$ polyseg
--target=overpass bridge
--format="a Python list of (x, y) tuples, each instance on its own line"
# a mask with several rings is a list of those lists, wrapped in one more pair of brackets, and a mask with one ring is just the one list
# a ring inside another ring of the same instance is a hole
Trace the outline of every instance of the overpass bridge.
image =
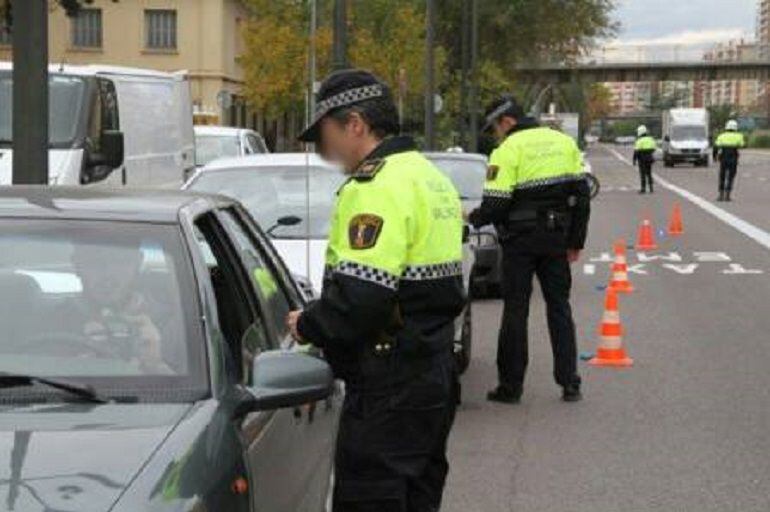
[(770, 81), (770, 61), (728, 62), (695, 61), (697, 62), (688, 62), (656, 63), (652, 62), (632, 63), (596, 63), (524, 65), (515, 68), (518, 80), (523, 82), (557, 84), (576, 82), (646, 82), (673, 81), (709, 81), (755, 79), (761, 81)]

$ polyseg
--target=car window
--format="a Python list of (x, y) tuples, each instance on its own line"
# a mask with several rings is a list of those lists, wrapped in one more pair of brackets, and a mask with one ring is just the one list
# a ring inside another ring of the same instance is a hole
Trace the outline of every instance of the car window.
[(246, 135), (247, 141), (252, 153), (267, 153), (267, 149), (263, 141), (257, 136), (254, 134), (250, 133)]
[(245, 273), (231, 247), (227, 242), (227, 236), (218, 220), (210, 213), (195, 222), (195, 234), (208, 267), (217, 305), (219, 325), (239, 373), (238, 378), (243, 384), (250, 384), (252, 380), (252, 370), (253, 359), (263, 351), (272, 349), (276, 346), (267, 328), (264, 320), (252, 306), (253, 301), (245, 283)]
[(268, 321), (271, 321), (274, 332), (278, 334), (279, 338), (289, 343), (289, 334), (285, 324), (285, 319), (288, 313), (293, 309), (291, 300), (287, 295), (278, 275), (268, 266), (258, 250), (253, 239), (247, 232), (232, 209), (222, 210), (222, 219), (228, 230), (232, 235), (244, 265), (245, 265), (252, 285), (264, 302)]
[(279, 278), (281, 283), (285, 285), (286, 293), (292, 304), (299, 308), (304, 307), (304, 295), (288, 268), (269, 238), (253, 218), (243, 208), (235, 207), (232, 211), (247, 229), (249, 233), (254, 235), (259, 250)]
[[(342, 172), (331, 167), (313, 165), (308, 167), (302, 166), (266, 165), (252, 168), (226, 169), (200, 173), (190, 185), (190, 190), (223, 194), (238, 199), (258, 222), (276, 238), (283, 239), (327, 239), (330, 226), (331, 215), (338, 191), (346, 179)], [(292, 226), (276, 226), (278, 219), (290, 216), (301, 218), (301, 222)]]
[(195, 140), (196, 165), (203, 166), (219, 158), (240, 156), (241, 150), (240, 140), (237, 136), (229, 135), (196, 135)]
[(93, 381), (94, 388), (107, 388), (117, 394), (150, 399), (158, 398), (153, 388), (164, 388), (163, 394), (172, 394), (175, 388), (180, 390), (179, 399), (194, 387), (205, 392), (207, 385), (204, 368), (205, 358), (198, 315), (194, 281), (180, 231), (173, 226), (87, 221), (3, 220), (0, 224), (0, 336), (0, 372), (23, 373)]
[(480, 200), (483, 194), (483, 188), (486, 177), (487, 166), (483, 160), (454, 158), (430, 157), (431, 161), (443, 172), (451, 179), (463, 199), (468, 200)]

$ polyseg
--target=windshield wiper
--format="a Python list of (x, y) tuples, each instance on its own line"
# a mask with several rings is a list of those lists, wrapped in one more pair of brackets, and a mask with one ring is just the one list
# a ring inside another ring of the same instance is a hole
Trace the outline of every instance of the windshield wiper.
[(7, 388), (23, 386), (28, 386), (36, 383), (63, 391), (78, 397), (85, 401), (95, 403), (108, 403), (108, 400), (100, 396), (91, 386), (58, 379), (47, 378), (31, 375), (16, 374), (4, 372), (0, 372), (0, 388)]

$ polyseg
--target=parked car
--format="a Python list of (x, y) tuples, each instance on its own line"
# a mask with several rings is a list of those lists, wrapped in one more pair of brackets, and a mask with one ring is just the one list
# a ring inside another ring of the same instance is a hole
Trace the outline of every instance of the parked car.
[[(464, 210), (469, 212), (478, 207), (481, 202), (487, 167), (487, 159), (484, 155), (451, 151), (427, 153), (427, 157), (453, 181), (461, 196)], [(472, 297), (477, 298), (492, 296), (499, 293), (501, 280), (502, 250), (493, 226), (489, 225), (477, 230), (471, 231), (470, 236), (471, 245), (474, 251), (474, 264), (471, 274), (471, 291)]]
[(239, 204), (229, 198), (181, 192), (107, 191), (103, 189), (14, 187), (0, 190), (0, 383), (1, 421), (0, 460), (6, 508), (21, 511), (254, 511), (323, 510), (329, 494), (340, 397), (329, 367), (319, 356), (293, 349), (283, 320), (287, 311), (304, 306), (302, 296), (257, 224)]
[[(49, 184), (61, 185), (105, 184), (111, 187), (163, 187), (177, 189), (195, 167), (192, 103), (186, 73), (166, 73), (149, 70), (101, 65), (77, 66), (53, 63), (49, 68)], [(12, 183), (12, 106), (13, 72), (11, 63), (0, 61), (0, 186)]]
[[(227, 195), (241, 201), (254, 218), (262, 225), (273, 238), (273, 243), (293, 273), (308, 276), (317, 294), (322, 289), (325, 255), (332, 211), (337, 192), (347, 179), (342, 171), (312, 153), (283, 153), (267, 155), (252, 155), (247, 157), (218, 160), (199, 170), (184, 187), (190, 190)], [(461, 369), (466, 368), (470, 360), (472, 327), (471, 309), (469, 305), (456, 323), (456, 352)], [(467, 242), (464, 246), (463, 269), (467, 290), (474, 258), (472, 249)]]
[(194, 126), (196, 150), (195, 164), (200, 167), (220, 158), (236, 157), (244, 155), (270, 153), (262, 136), (257, 132), (249, 129), (233, 127), (205, 125)]

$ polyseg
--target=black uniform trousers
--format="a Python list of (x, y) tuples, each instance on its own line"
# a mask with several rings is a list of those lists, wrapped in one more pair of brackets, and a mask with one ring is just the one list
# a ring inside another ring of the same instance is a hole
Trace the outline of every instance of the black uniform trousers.
[(734, 159), (729, 159), (723, 158), (720, 160), (719, 183), (719, 192), (732, 191), (733, 189), (734, 182), (737, 172), (738, 161)]
[(334, 512), (435, 512), (439, 510), (448, 469), (446, 454), (447, 441), (454, 419), (458, 395), (458, 378), (452, 353), (448, 352), (422, 361), (423, 369), (415, 372), (412, 378), (388, 391), (375, 392), (347, 389), (338, 433), (335, 471)]
[(577, 372), (577, 354), (575, 328), (569, 301), (572, 281), (571, 270), (565, 253), (540, 252), (531, 248), (538, 244), (532, 244), (524, 237), (504, 245), (503, 266), (503, 288), (504, 310), (498, 343), (497, 364), (500, 384), (514, 390), (520, 389), (523, 383), (528, 362), (528, 323), (530, 302), (533, 286), (533, 277), (537, 275), (546, 304), (548, 326), (554, 361), (554, 378), (559, 386), (580, 385), (580, 378)]
[(651, 193), (653, 191), (653, 187), (652, 168), (653, 164), (652, 160), (643, 158), (638, 161), (639, 170), (641, 185), (641, 190), (645, 192), (648, 186)]

